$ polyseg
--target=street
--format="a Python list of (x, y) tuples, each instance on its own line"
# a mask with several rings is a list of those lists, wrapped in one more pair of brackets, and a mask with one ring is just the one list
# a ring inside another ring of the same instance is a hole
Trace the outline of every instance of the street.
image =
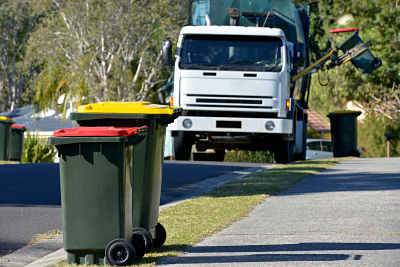
[[(62, 230), (59, 173), (58, 164), (52, 163), (43, 163), (39, 164), (0, 165), (0, 256), (6, 255), (27, 244), (37, 234), (42, 234), (57, 229)], [(208, 178), (246, 169), (252, 167), (260, 166), (262, 164), (210, 162), (193, 162), (165, 161), (163, 168), (163, 174), (162, 193), (172, 191), (176, 188), (191, 184)], [(161, 205), (173, 200), (169, 197), (164, 199), (163, 196)]]

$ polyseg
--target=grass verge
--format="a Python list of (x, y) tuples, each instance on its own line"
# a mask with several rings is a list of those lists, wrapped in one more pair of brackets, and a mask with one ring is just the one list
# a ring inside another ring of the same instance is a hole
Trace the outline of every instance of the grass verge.
[[(149, 253), (139, 262), (134, 266), (152, 266), (163, 257), (177, 256), (189, 246), (196, 244), (207, 236), (219, 231), (234, 222), (244, 217), (258, 204), (270, 195), (278, 193), (291, 187), (306, 178), (329, 168), (342, 159), (323, 159), (325, 160), (304, 161), (285, 165), (281, 165), (271, 169), (254, 173), (243, 178), (235, 180), (223, 185), (200, 197), (191, 199), (165, 209), (160, 212), (159, 219), (166, 229), (168, 237), (166, 243), (160, 248)], [(75, 265), (68, 265), (65, 261), (57, 264), (56, 267), (77, 266)]]
[(57, 229), (55, 230), (54, 230), (50, 232), (42, 234), (39, 234), (35, 235), (33, 239), (28, 243), (29, 245), (34, 244), (44, 239), (46, 239), (58, 234), (62, 233), (61, 232), (61, 231)]
[(14, 161), (0, 161), (0, 165), (3, 164), (19, 164), (22, 162)]

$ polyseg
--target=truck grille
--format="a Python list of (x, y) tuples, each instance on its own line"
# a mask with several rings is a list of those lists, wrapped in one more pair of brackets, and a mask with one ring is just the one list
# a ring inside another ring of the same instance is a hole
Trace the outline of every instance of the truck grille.
[(187, 96), (193, 99), (187, 106), (194, 107), (218, 107), (247, 108), (268, 109), (272, 109), (272, 106), (263, 105), (263, 99), (273, 100), (272, 96), (259, 96), (237, 95), (220, 95), (198, 94), (187, 94)]

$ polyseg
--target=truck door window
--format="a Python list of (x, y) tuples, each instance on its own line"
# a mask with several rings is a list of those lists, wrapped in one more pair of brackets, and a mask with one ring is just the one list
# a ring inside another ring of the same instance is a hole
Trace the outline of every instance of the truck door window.
[(281, 53), (282, 41), (278, 38), (258, 36), (227, 36), (205, 35), (193, 35), (184, 37), (182, 48), (181, 59), (178, 66), (182, 69), (196, 69), (219, 70), (244, 71), (253, 71), (280, 72), (282, 69), (282, 58)]

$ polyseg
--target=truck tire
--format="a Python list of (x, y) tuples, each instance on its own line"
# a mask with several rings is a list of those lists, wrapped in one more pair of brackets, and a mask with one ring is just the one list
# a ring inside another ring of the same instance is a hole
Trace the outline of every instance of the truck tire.
[(215, 149), (215, 160), (218, 161), (224, 161), (225, 153), (225, 149)]
[(277, 163), (284, 164), (292, 162), (293, 160), (294, 143), (293, 141), (283, 140), (278, 143), (280, 144), (275, 147), (274, 155), (276, 164)]
[(190, 134), (185, 132), (179, 132), (177, 136), (174, 137), (174, 151), (175, 159), (178, 160), (189, 160), (191, 156), (192, 145), (193, 143), (192, 138)]

